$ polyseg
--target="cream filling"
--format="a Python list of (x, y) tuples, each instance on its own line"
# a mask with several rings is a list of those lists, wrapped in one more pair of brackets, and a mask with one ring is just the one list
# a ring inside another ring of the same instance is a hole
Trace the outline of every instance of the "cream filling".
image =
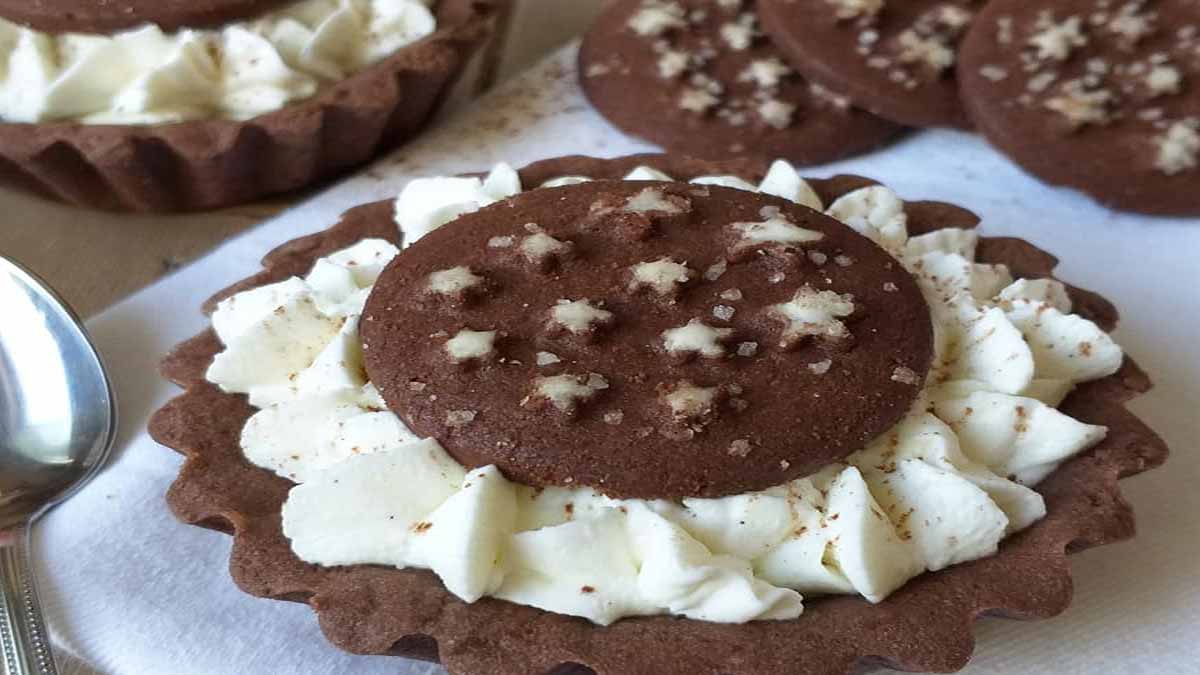
[[(283, 528), (299, 558), (320, 565), (375, 564), (432, 569), (453, 594), (470, 603), (487, 595), (605, 624), (630, 616), (668, 614), (715, 622), (794, 618), (802, 612), (802, 594), (856, 594), (877, 603), (918, 574), (994, 554), (1002, 539), (1045, 516), (1043, 497), (1030, 488), (1066, 459), (1104, 439), (1106, 428), (1081, 423), (1055, 409), (1075, 384), (1109, 375), (1121, 365), (1122, 350), (1099, 327), (1073, 314), (1064, 286), (1053, 280), (1013, 280), (1006, 268), (973, 262), (977, 234), (952, 228), (909, 238), (904, 203), (886, 187), (864, 187), (826, 208), (791, 166), (779, 161), (759, 187), (727, 175), (695, 181), (770, 192), (828, 212), (881, 244), (915, 275), (932, 309), (936, 339), (936, 364), (912, 413), (869, 447), (815, 474), (762, 492), (681, 502), (609, 499), (589, 488), (536, 490), (507, 481), (494, 466), (469, 471), (452, 459), (434, 439), (417, 439), (385, 406), (363, 373), (357, 322), (366, 296), (382, 269), (399, 251), (386, 241), (368, 240), (317, 262), (309, 276), (248, 291), (222, 302), (212, 321), (226, 348), (214, 361), (207, 377), (226, 391), (246, 394), (260, 410), (244, 427), (241, 443), (247, 459), (297, 483), (283, 508)], [(463, 213), (521, 191), (516, 172), (501, 164), (487, 177), (414, 180), (397, 201), (398, 221), (406, 234), (418, 236)], [(643, 167), (632, 178), (668, 178)], [(551, 184), (586, 181), (568, 176)]]
[(0, 121), (31, 123), (74, 120), (89, 124), (149, 125), (213, 118), (250, 119), (312, 96), (324, 85), (349, 77), (435, 31), (436, 22), (426, 0), (301, 0), (251, 21), (237, 22), (215, 30), (185, 29), (168, 34), (152, 24), (112, 35), (46, 34), (0, 19)]

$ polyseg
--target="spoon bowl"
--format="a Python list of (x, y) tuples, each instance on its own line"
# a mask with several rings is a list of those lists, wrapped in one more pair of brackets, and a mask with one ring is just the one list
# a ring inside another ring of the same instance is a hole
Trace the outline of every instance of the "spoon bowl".
[(105, 462), (116, 434), (116, 402), (102, 361), (78, 318), (47, 284), (17, 264), (0, 256), (0, 640), (5, 652), (0, 671), (12, 675), (55, 673), (55, 667), (44, 632), (28, 557), (29, 527), (38, 517), (80, 489)]

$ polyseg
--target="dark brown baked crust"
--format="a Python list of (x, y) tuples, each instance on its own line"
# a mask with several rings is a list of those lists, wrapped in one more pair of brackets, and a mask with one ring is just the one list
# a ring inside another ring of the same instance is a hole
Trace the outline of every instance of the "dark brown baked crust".
[(0, 180), (73, 205), (112, 210), (165, 212), (215, 209), (293, 190), (330, 178), (402, 143), (422, 129), (473, 54), (489, 37), (500, 0), (440, 0), (436, 9), (438, 31), (348, 79), (330, 85), (311, 98), (247, 121), (212, 119), (157, 126), (84, 125), (75, 123), (17, 124), (0, 122)]
[[(1052, 4), (1054, 21), (1061, 22), (1071, 17), (1081, 18), (1087, 43), (1075, 45), (1064, 62), (1039, 63), (1036, 70), (1026, 65), (1032, 61), (1027, 40), (1033, 34), (1042, 11), (1052, 7), (1020, 0), (997, 0), (984, 7), (963, 44), (959, 77), (965, 104), (981, 134), (1023, 168), (1048, 183), (1079, 189), (1109, 207), (1157, 215), (1200, 216), (1200, 166), (1194, 165), (1170, 175), (1158, 169), (1156, 139), (1166, 133), (1170, 123), (1191, 119), (1200, 132), (1200, 3), (1193, 0), (1163, 0), (1146, 5), (1145, 12), (1155, 14), (1154, 31), (1133, 43), (1111, 30), (1120, 8), (1095, 0), (1059, 0)], [(1113, 103), (1104, 110), (1110, 119), (1073, 128), (1067, 117), (1047, 107), (1051, 99), (1062, 97), (1064, 84), (1095, 78), (1095, 86), (1087, 85), (1087, 92), (1113, 96)], [(1150, 68), (1159, 62), (1179, 75), (1178, 91), (1152, 95), (1146, 84)], [(1055, 76), (1049, 83), (1038, 84), (1037, 78), (1051, 74)], [(1091, 22), (1095, 16), (1109, 17), (1098, 25)], [(1091, 72), (1100, 63), (1108, 72)], [(1001, 42), (1000, 35), (1011, 35), (1007, 45)]]
[(869, 29), (878, 33), (877, 45), (889, 45), (924, 14), (947, 5), (956, 5), (969, 10), (979, 9), (974, 0), (905, 0), (885, 3), (877, 24), (867, 25), (856, 19), (838, 19), (834, 0), (759, 0), (759, 13), (765, 30), (794, 67), (811, 80), (848, 96), (854, 104), (882, 117), (901, 124), (919, 127), (943, 126), (967, 128), (971, 125), (960, 103), (953, 67), (938, 77), (916, 68), (915, 86), (906, 86), (906, 82), (889, 77), (895, 67), (871, 67), (868, 56), (858, 51), (864, 44), (859, 36)]
[[(660, 617), (625, 620), (603, 629), (582, 620), (490, 599), (469, 606), (449, 595), (432, 572), (375, 567), (323, 568), (298, 561), (281, 531), (280, 509), (292, 484), (245, 461), (238, 444), (241, 428), (253, 411), (242, 396), (225, 395), (203, 379), (208, 362), (222, 347), (211, 330), (177, 347), (162, 365), (163, 375), (188, 390), (154, 415), (149, 428), (153, 437), (188, 458), (167, 499), (180, 520), (235, 534), (230, 573), (243, 590), (256, 596), (304, 602), (316, 609), (324, 632), (336, 646), (360, 654), (392, 654), (439, 661), (459, 675), (526, 675), (532, 673), (631, 673), (844, 674), (867, 665), (882, 664), (909, 670), (948, 671), (963, 667), (973, 652), (972, 621), (983, 613), (1021, 619), (1047, 618), (1063, 611), (1070, 603), (1072, 589), (1068, 553), (1125, 539), (1134, 534), (1133, 511), (1121, 495), (1116, 480), (1161, 465), (1168, 455), (1163, 441), (1125, 408), (1125, 403), (1152, 387), (1146, 375), (1128, 358), (1118, 374), (1078, 387), (1061, 410), (1085, 422), (1108, 425), (1110, 434), (1100, 445), (1064, 464), (1038, 487), (1047, 502), (1048, 517), (1004, 543), (996, 556), (918, 577), (877, 606), (849, 596), (809, 601), (804, 616), (795, 621), (726, 625)], [(382, 203), (352, 209), (333, 229), (288, 243), (266, 256), (264, 271), (219, 294), (216, 298), (306, 272), (314, 260), (366, 237), (398, 238), (390, 204)], [(651, 164), (680, 179), (711, 173), (731, 173), (755, 180), (767, 166), (746, 160), (716, 164), (657, 156), (605, 160), (574, 157), (539, 162), (521, 172), (524, 184), (535, 185), (554, 176), (576, 173), (616, 179), (638, 164)], [(1050, 276), (1057, 259), (1026, 242), (1009, 238), (984, 238), (979, 250), (981, 260), (1008, 264), (1018, 277)], [(909, 203), (910, 229), (916, 234), (946, 226), (973, 227), (978, 219), (965, 210), (945, 204)], [(1099, 295), (1071, 288), (1077, 311), (1110, 330), (1117, 323), (1117, 310)], [(813, 182), (824, 200), (869, 182), (855, 177)]]
[[(858, 450), (895, 425), (911, 408), (933, 357), (931, 313), (915, 280), (880, 247), (835, 219), (777, 197), (728, 188), (670, 183), (602, 181), (573, 186), (528, 191), (439, 228), (400, 254), (381, 275), (364, 310), (361, 331), (367, 372), (391, 408), (419, 436), (437, 438), (451, 455), (470, 469), (495, 464), (512, 481), (531, 486), (589, 486), (613, 497), (648, 499), (721, 496), (763, 490), (812, 473)], [(837, 338), (811, 338), (785, 342), (785, 323), (770, 309), (804, 291), (852, 297), (853, 313), (840, 320), (847, 334)], [(796, 226), (823, 234), (822, 240), (786, 247), (776, 244), (743, 247), (732, 223), (763, 222), (766, 208)], [(688, 263), (692, 279), (666, 295), (632, 283), (634, 266), (665, 259)], [(712, 347), (719, 355), (672, 354), (664, 347), (664, 334), (696, 322), (730, 334)], [(602, 386), (561, 410), (537, 393), (539, 377), (603, 378)], [(429, 291), (431, 276), (461, 265), (485, 280), (467, 302)], [(493, 354), (457, 363), (446, 352), (446, 343), (462, 329), (498, 332)], [(570, 256), (543, 268), (519, 252), (531, 222), (539, 232), (570, 244)], [(586, 301), (608, 313), (606, 320), (574, 333), (552, 320), (550, 310), (563, 300)], [(666, 398), (682, 387), (708, 387), (715, 400), (695, 411), (671, 411)], [(670, 202), (680, 213), (645, 216), (622, 209), (632, 198), (649, 194)], [(537, 353), (553, 354), (559, 362), (539, 365)], [(897, 367), (909, 370), (913, 381), (896, 381)]]
[[(721, 29), (753, 15), (753, 2), (745, 2), (728, 12), (710, 0), (686, 0), (678, 3), (688, 11), (702, 11), (704, 19), (658, 36), (639, 36), (627, 24), (642, 5), (642, 0), (622, 0), (607, 8), (588, 31), (579, 54), (579, 78), (587, 98), (606, 119), (627, 132), (661, 145), (667, 152), (714, 159), (747, 155), (785, 158), (800, 164), (819, 164), (870, 151), (899, 135), (902, 127), (846, 104), (845, 99), (833, 93), (818, 94), (810, 83), (793, 72), (783, 77), (776, 87), (764, 87), (743, 76), (755, 61), (782, 61), (783, 56), (769, 40), (759, 34), (746, 49), (733, 50), (721, 36)], [(722, 87), (713, 107), (703, 113), (683, 109), (679, 104), (684, 91), (697, 89), (690, 79), (697, 75), (711, 78)], [(755, 111), (762, 95), (796, 107), (790, 123), (780, 129), (770, 125)], [(692, 66), (676, 77), (662, 78), (658, 63), (661, 55), (653, 46), (661, 42), (692, 60)], [(713, 55), (697, 68), (696, 61), (709, 52)]]
[(167, 31), (188, 27), (197, 28), (215, 26), (256, 16), (296, 0), (0, 0), (0, 17), (46, 32), (55, 33), (65, 32), (107, 34), (148, 23), (157, 25)]

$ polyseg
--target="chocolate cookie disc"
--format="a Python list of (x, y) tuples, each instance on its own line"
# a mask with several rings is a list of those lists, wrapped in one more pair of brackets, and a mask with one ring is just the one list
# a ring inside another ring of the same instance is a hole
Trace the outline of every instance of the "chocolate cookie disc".
[(454, 457), (470, 467), (496, 464), (514, 481), (533, 486), (589, 485), (613, 496), (646, 498), (711, 497), (763, 489), (818, 470), (860, 448), (896, 423), (915, 400), (932, 358), (932, 330), (929, 310), (913, 278), (881, 248), (836, 220), (785, 200), (727, 188), (651, 182), (600, 182), (531, 191), (462, 218), (422, 238), (389, 265), (368, 301), (361, 327), (368, 373), (390, 406), (417, 434), (437, 438)]
[(813, 81), (846, 94), (854, 104), (897, 123), (921, 127), (947, 126), (965, 128), (970, 124), (960, 104), (955, 72), (958, 45), (981, 4), (978, 0), (759, 0), (759, 12), (766, 32), (801, 73)]
[(978, 126), (988, 139), (1030, 172), (1051, 183), (1074, 187), (1115, 208), (1165, 215), (1200, 215), (1200, 54), (1200, 0), (1110, 3), (1105, 0), (1061, 0), (1048, 6), (1014, 0), (995, 0), (983, 11), (963, 46), (960, 73), (965, 101)]
[(0, 0), (0, 17), (50, 33), (70, 32), (107, 34), (145, 24), (154, 24), (168, 31), (184, 28), (210, 27), (250, 18), (287, 4), (289, 0), (9, 0)]
[(846, 98), (801, 78), (758, 28), (753, 1), (717, 2), (702, 0), (623, 0), (610, 6), (589, 31), (579, 55), (583, 90), (600, 113), (623, 130), (674, 151), (704, 158), (719, 158), (749, 154), (786, 158), (801, 165), (827, 162), (873, 149), (898, 134), (900, 127), (851, 106)]

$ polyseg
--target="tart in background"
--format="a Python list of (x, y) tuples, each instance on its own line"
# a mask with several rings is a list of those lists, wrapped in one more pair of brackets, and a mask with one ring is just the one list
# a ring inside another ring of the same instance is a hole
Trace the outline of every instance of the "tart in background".
[(103, 209), (162, 212), (214, 209), (297, 189), (336, 175), (404, 142), (423, 128), (491, 34), (504, 3), (493, 0), (325, 0), (253, 3), (231, 0), (203, 3), (213, 11), (200, 13), (189, 3), (150, 3), (126, 0), (95, 9), (52, 6), (61, 11), (39, 14), (23, 3), (0, 3), (0, 180), (73, 205)]

